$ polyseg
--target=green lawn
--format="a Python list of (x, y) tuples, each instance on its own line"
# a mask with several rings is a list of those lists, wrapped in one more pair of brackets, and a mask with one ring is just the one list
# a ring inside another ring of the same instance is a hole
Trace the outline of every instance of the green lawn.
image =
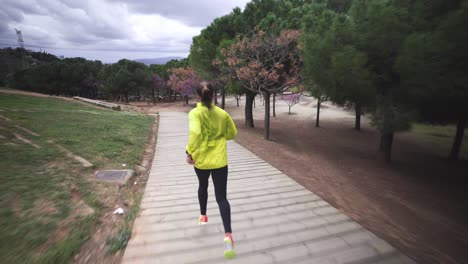
[[(150, 134), (153, 118), (148, 116), (95, 108), (59, 99), (40, 98), (18, 95), (0, 94), (0, 115), (11, 120), (0, 119), (0, 232), (1, 236), (0, 257), (4, 263), (67, 263), (89, 236), (101, 212), (102, 207), (96, 195), (99, 184), (92, 184), (92, 176), (95, 168), (122, 168), (122, 164), (127, 164), (126, 168), (134, 168), (142, 158), (145, 144)], [(46, 141), (51, 140), (94, 164), (93, 168), (85, 168), (79, 163), (67, 157), (54, 145)], [(93, 209), (95, 213), (81, 214), (76, 212), (79, 208), (72, 198), (72, 192)], [(15, 133), (41, 147), (36, 148), (17, 139)], [(18, 125), (38, 134), (34, 136), (17, 127)]]
[[(453, 125), (441, 126), (437, 125), (419, 124), (414, 124), (412, 127), (412, 132), (418, 136), (422, 140), (425, 145), (428, 145), (430, 150), (435, 154), (442, 157), (448, 157), (453, 143), (456, 130), (456, 127)], [(465, 134), (460, 154), (460, 159), (468, 159), (468, 129), (465, 129)]]

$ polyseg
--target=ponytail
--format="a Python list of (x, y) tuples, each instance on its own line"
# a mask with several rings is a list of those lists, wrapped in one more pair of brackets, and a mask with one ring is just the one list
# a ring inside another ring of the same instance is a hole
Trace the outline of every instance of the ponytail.
[(206, 82), (203, 82), (197, 89), (197, 94), (200, 98), (201, 103), (209, 109), (211, 109), (212, 105), (213, 98), (213, 94), (214, 94), (212, 85)]

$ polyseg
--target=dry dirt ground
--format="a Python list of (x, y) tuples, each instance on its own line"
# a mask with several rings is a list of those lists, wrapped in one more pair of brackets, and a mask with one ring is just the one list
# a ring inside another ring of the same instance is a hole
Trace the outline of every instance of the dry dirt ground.
[(276, 111), (277, 117), (271, 119), (271, 141), (263, 140), (263, 120), (264, 112), (258, 99), (254, 115), (256, 129), (245, 128), (242, 107), (237, 108), (233, 99), (228, 100), (226, 110), (233, 116), (239, 129), (237, 141), (297, 181), (376, 234), (392, 244), (419, 263), (465, 263), (468, 258), (468, 198), (467, 191), (468, 161), (450, 162), (430, 155), (414, 136), (409, 133), (398, 134), (394, 140), (393, 162), (388, 165), (379, 158), (377, 151), (379, 137), (375, 130), (368, 126), (368, 120), (364, 119), (363, 131), (358, 132), (353, 129), (354, 121), (354, 114), (326, 103), (321, 112), (321, 128), (314, 127), (316, 104), (312, 98), (303, 97), (301, 103), (292, 108), (293, 115), (288, 115), (287, 104), (278, 100)]
[[(316, 102), (312, 97), (303, 97), (300, 103), (292, 108), (290, 116), (286, 104), (278, 99), (276, 110), (277, 117), (271, 119), (271, 141), (263, 140), (263, 119), (264, 113), (261, 101), (257, 97), (254, 115), (256, 129), (246, 128), (244, 124), (244, 100), (238, 108), (233, 97), (228, 97), (226, 103), (226, 108), (237, 124), (239, 131), (236, 141), (273, 165), (327, 201), (350, 217), (399, 249), (419, 263), (465, 263), (468, 258), (468, 197), (467, 191), (468, 161), (450, 162), (428, 154), (424, 145), (411, 133), (398, 134), (394, 140), (393, 162), (388, 164), (381, 160), (377, 152), (379, 136), (375, 130), (369, 127), (367, 118), (363, 118), (363, 128), (360, 132), (353, 130), (354, 120), (353, 112), (325, 103), (321, 112), (321, 128), (314, 127)], [(170, 103), (162, 103), (155, 107), (140, 104), (142, 111), (153, 113), (160, 111), (180, 111), (187, 112), (195, 105), (192, 99), (189, 107), (183, 106), (181, 101)]]

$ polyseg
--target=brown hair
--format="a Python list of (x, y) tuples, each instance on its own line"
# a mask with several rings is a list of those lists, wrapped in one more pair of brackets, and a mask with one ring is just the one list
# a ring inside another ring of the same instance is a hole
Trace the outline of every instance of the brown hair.
[(213, 99), (214, 90), (211, 84), (207, 82), (202, 82), (200, 86), (198, 86), (197, 91), (197, 95), (200, 97), (201, 103), (209, 109), (211, 109), (212, 106), (211, 106)]

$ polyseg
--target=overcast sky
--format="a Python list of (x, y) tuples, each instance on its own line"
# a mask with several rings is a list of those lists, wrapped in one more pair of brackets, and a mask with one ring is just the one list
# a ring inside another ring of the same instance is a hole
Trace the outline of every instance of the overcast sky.
[(200, 31), (212, 22), (214, 18), (230, 13), (234, 7), (239, 6), (242, 10), (249, 0), (77, 0), (1, 0), (0, 17), (0, 47), (12, 46), (16, 48), (17, 42), (15, 28), (22, 30), (25, 47), (34, 50), (41, 49), (58, 56), (63, 55), (67, 57), (79, 57), (106, 62), (115, 62), (122, 58), (130, 59), (175, 56), (187, 57), (193, 36), (199, 35)]

